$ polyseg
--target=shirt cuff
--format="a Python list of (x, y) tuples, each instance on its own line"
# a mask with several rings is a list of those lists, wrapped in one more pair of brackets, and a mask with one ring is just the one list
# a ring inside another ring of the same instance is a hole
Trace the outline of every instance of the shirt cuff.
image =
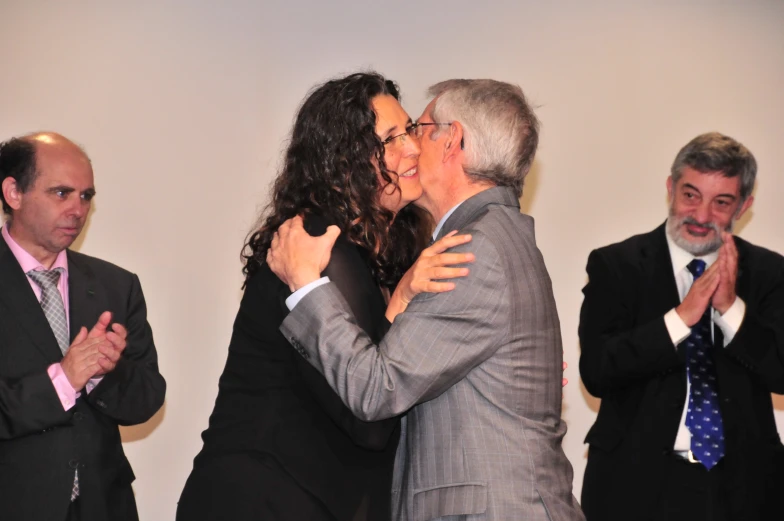
[(675, 347), (686, 339), (691, 334), (691, 328), (688, 327), (678, 314), (675, 308), (674, 308), (664, 315), (664, 319), (666, 328)]
[(731, 342), (740, 327), (744, 317), (746, 308), (745, 303), (740, 297), (736, 297), (735, 301), (723, 315), (720, 315), (718, 311), (714, 310), (713, 318), (716, 325), (718, 325), (723, 334), (725, 347)]
[(303, 298), (314, 289), (331, 281), (328, 277), (323, 277), (306, 285), (291, 294), (285, 301), (287, 306), (290, 311), (294, 309), (301, 299)]
[(60, 362), (49, 366), (47, 370), (48, 375), (54, 386), (58, 396), (65, 411), (67, 411), (75, 405), (76, 400), (80, 395), (80, 393), (75, 391), (68, 380), (62, 368)]
[(102, 381), (103, 377), (104, 376), (98, 376), (100, 377), (96, 377), (89, 379), (85, 386), (85, 390), (87, 394), (90, 394), (97, 385)]

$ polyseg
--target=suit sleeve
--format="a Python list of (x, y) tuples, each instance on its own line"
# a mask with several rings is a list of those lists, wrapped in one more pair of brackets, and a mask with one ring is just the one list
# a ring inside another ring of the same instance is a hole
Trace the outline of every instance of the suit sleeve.
[(645, 297), (632, 295), (640, 281), (624, 280), (620, 268), (611, 265), (601, 250), (595, 250), (590, 254), (587, 265), (588, 283), (583, 289), (584, 297), (580, 315), (579, 336), (581, 346), (580, 373), (587, 390), (594, 396), (601, 398), (605, 393), (621, 389), (636, 382), (679, 367), (683, 364), (671, 339), (664, 322), (664, 314), (651, 320), (638, 323), (634, 299)]
[(770, 279), (759, 285), (757, 298), (743, 299), (746, 303), (746, 311), (740, 327), (730, 343), (726, 347), (724, 352), (748, 371), (771, 392), (784, 395), (784, 262), (779, 259)]
[(18, 378), (0, 378), (0, 440), (13, 439), (69, 422), (73, 413), (64, 410), (61, 404), (51, 380), (45, 367), (39, 372)]
[[(394, 417), (379, 421), (368, 422), (358, 419), (343, 403), (329, 386), (321, 374), (314, 370), (305, 360), (300, 358), (298, 364), (303, 380), (314, 398), (336, 425), (360, 447), (375, 450), (383, 450), (387, 445), (399, 422), (398, 418)], [(344, 244), (338, 243), (332, 254), (330, 263), (324, 273), (336, 286), (347, 302), (357, 321), (358, 326), (367, 333), (375, 331), (382, 336), (390, 325), (384, 316), (374, 316), (367, 304), (372, 292), (380, 291), (374, 286), (370, 287), (364, 282), (358, 281), (357, 270), (367, 270), (366, 266), (361, 260), (352, 246), (347, 249)]]
[(128, 331), (126, 347), (120, 360), (113, 371), (105, 375), (103, 379), (87, 397), (88, 402), (121, 425), (132, 425), (142, 423), (151, 418), (161, 408), (165, 396), (166, 384), (158, 369), (157, 354), (153, 341), (152, 330), (147, 321), (147, 308), (137, 275), (132, 275), (127, 304), (127, 313), (125, 325)]
[(471, 244), (458, 247), (452, 250), (477, 252), (469, 277), (457, 280), (456, 289), (447, 293), (418, 294), (405, 312), (398, 316), (379, 345), (374, 344), (357, 324), (349, 306), (333, 283), (315, 289), (303, 299), (284, 321), (281, 330), (303, 356), (320, 371), (349, 408), (361, 419), (370, 421), (400, 415), (415, 405), (435, 398), (464, 377), (467, 373), (490, 357), (509, 336), (509, 294), (504, 279), (503, 264), (496, 250), (480, 232), (474, 232)]

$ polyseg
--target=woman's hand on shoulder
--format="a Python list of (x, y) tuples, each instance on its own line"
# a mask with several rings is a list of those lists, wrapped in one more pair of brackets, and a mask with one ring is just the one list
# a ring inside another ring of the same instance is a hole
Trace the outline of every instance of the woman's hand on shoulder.
[(404, 310), (412, 299), (421, 292), (438, 293), (450, 291), (456, 287), (454, 282), (442, 282), (443, 279), (450, 279), (468, 276), (470, 270), (466, 267), (451, 267), (455, 265), (473, 262), (475, 258), (473, 253), (449, 253), (445, 250), (470, 242), (472, 238), (469, 234), (457, 235), (457, 231), (452, 231), (427, 248), (423, 250), (416, 262), (405, 274), (397, 286), (390, 300), (386, 315), (388, 320), (392, 322), (395, 316)]

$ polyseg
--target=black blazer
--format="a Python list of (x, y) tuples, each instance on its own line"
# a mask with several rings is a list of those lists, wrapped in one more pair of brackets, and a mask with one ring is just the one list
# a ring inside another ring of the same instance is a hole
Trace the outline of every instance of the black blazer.
[[(219, 480), (227, 480), (240, 469), (227, 470), (225, 465), (212, 464), (209, 471), (200, 472), (218, 458), (242, 454), (280, 467), (275, 479), (294, 479), (298, 488), (296, 497), (269, 492), (262, 479), (257, 495), (245, 500), (276, 505), (277, 520), (296, 518), (292, 502), (303, 500), (303, 489), (312, 501), (319, 502), (338, 521), (361, 519), (388, 521), (390, 513), (391, 475), (399, 433), (399, 418), (370, 423), (357, 420), (319, 373), (297, 353), (278, 330), (288, 311), (285, 302), (290, 290), (265, 265), (247, 283), (235, 322), (225, 368), (219, 380), (219, 391), (208, 429), (203, 433), (204, 447), (194, 461), (194, 469), (183, 492), (178, 509), (178, 520), (211, 519), (216, 511), (225, 519), (237, 519), (239, 514), (231, 499), (210, 497), (208, 506), (204, 498)], [(386, 303), (370, 272), (363, 252), (341, 236), (334, 247), (330, 263), (324, 274), (337, 284), (349, 303), (360, 325), (373, 339), (380, 340), (390, 325), (384, 317)], [(307, 226), (310, 233), (317, 235), (324, 232), (326, 223), (309, 219)], [(357, 514), (362, 502), (368, 509), (366, 514)]]
[[(647, 519), (652, 513), (661, 488), (668, 451), (672, 450), (686, 398), (685, 356), (682, 348), (674, 349), (662, 317), (680, 302), (663, 225), (653, 231), (591, 252), (587, 263), (588, 283), (585, 287), (579, 329), (581, 346), (580, 373), (588, 392), (602, 399), (598, 417), (586, 438), (589, 448), (581, 504), (589, 521)], [(716, 348), (712, 351), (716, 365), (726, 444), (724, 466), (730, 479), (732, 519), (777, 519), (784, 504), (779, 498), (784, 487), (784, 451), (775, 425), (771, 393), (784, 393), (784, 257), (735, 237), (740, 260), (736, 294), (746, 302), (746, 315), (734, 339), (725, 347), (719, 328), (714, 329)]]
[(137, 516), (131, 483), (135, 478), (122, 448), (118, 425), (131, 425), (147, 421), (163, 404), (166, 383), (158, 370), (151, 329), (146, 320), (146, 307), (138, 278), (125, 270), (96, 258), (68, 251), (70, 332), (72, 340), (83, 325), (90, 329), (104, 310), (114, 312), (113, 321), (125, 325), (128, 330), (127, 347), (115, 370), (105, 376), (88, 396), (84, 391), (73, 408), (65, 412), (46, 371), (48, 366), (62, 359), (60, 349), (26, 276), (4, 240), (0, 239), (0, 518), (4, 521), (63, 521), (68, 510), (75, 467), (79, 469), (81, 510), (85, 519), (100, 521), (135, 520)]

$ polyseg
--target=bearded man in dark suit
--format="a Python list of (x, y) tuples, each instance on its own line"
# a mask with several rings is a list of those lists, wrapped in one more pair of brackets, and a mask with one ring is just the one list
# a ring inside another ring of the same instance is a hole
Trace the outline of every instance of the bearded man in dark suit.
[(586, 438), (589, 448), (581, 502), (588, 521), (641, 520), (737, 520), (776, 519), (781, 517), (780, 491), (784, 489), (784, 451), (775, 424), (771, 393), (784, 393), (784, 257), (732, 235), (733, 223), (751, 207), (757, 164), (750, 151), (734, 139), (715, 132), (697, 136), (678, 153), (667, 181), (670, 207), (668, 221), (652, 231), (594, 251), (589, 255), (579, 331), (582, 351), (579, 369), (588, 392), (602, 400), (597, 419)]

